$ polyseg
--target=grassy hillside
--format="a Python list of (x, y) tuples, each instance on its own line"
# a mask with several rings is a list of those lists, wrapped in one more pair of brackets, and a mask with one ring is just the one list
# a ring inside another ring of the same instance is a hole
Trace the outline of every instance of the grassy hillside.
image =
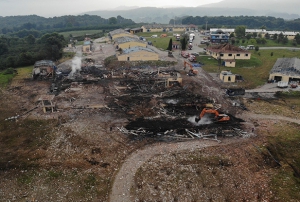
[[(250, 60), (237, 60), (236, 67), (233, 68), (229, 67), (219, 66), (218, 61), (211, 57), (207, 56), (198, 56), (197, 60), (205, 64), (202, 68), (208, 72), (214, 73), (218, 73), (223, 70), (229, 70), (233, 73), (242, 75), (246, 82), (236, 83), (238, 85), (249, 88), (254, 88), (258, 86), (263, 85), (268, 79), (269, 73), (278, 58), (286, 57), (288, 58), (295, 57), (299, 57), (299, 51), (291, 50), (287, 50), (281, 49), (279, 50), (267, 50), (251, 51), (252, 55)], [(270, 55), (273, 53), (273, 56)]]

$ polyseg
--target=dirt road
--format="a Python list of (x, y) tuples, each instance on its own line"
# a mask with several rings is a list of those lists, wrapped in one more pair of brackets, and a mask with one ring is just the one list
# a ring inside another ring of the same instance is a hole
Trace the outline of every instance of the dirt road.
[(189, 142), (169, 143), (163, 143), (159, 144), (151, 145), (141, 150), (138, 150), (130, 155), (123, 164), (121, 168), (115, 178), (110, 196), (110, 202), (130, 202), (134, 200), (130, 194), (131, 187), (134, 185), (134, 178), (135, 174), (140, 166), (156, 155), (161, 155), (163, 154), (186, 150), (198, 150), (206, 147), (218, 145), (219, 143), (214, 141), (197, 140)]
[[(214, 146), (222, 144), (227, 144), (229, 143), (218, 143), (213, 141), (195, 140), (195, 141), (175, 143), (161, 143), (149, 146), (141, 150), (138, 150), (129, 156), (123, 164), (121, 168), (115, 178), (113, 184), (112, 191), (110, 195), (110, 201), (115, 202), (129, 202), (133, 201), (133, 196), (130, 195), (131, 188), (134, 184), (134, 177), (139, 168), (142, 164), (146, 162), (156, 155), (160, 155), (168, 153), (180, 152), (186, 150), (191, 150), (189, 151), (198, 150), (207, 147)], [(266, 119), (287, 121), (295, 123), (300, 124), (300, 120), (290, 118), (282, 116), (274, 115), (252, 114), (254, 113), (245, 112), (244, 116), (246, 116), (248, 120), (255, 119)]]

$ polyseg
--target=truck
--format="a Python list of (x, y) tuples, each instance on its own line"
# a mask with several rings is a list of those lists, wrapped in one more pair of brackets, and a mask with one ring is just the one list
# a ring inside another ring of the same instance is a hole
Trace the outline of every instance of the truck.
[(180, 36), (181, 35), (177, 34), (176, 34), (175, 38), (176, 36), (176, 41), (180, 41)]
[(277, 87), (280, 88), (287, 88), (288, 86), (288, 82), (280, 81), (277, 83)]

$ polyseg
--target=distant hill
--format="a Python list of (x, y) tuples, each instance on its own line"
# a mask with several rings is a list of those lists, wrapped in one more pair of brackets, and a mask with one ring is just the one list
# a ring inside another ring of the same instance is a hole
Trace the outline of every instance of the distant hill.
[[(190, 16), (242, 16), (240, 15), (249, 16), (270, 16), (287, 19), (293, 19), (300, 18), (299, 11), (295, 12), (300, 5), (299, 5), (300, 1), (295, 4), (299, 6), (292, 9), (287, 9), (294, 6), (289, 4), (289, 7), (283, 3), (279, 4), (283, 6), (281, 7), (287, 10), (281, 9), (274, 9), (262, 10), (268, 8), (273, 8), (277, 0), (271, 1), (266, 1), (263, 3), (258, 3), (258, 0), (254, 0), (255, 4), (253, 1), (245, 2), (246, 1), (229, 0), (224, 0), (223, 2), (217, 3), (196, 7), (159, 8), (153, 7), (144, 7), (132, 9), (120, 10), (101, 10), (95, 11), (85, 12), (85, 14), (98, 15), (104, 18), (107, 18), (119, 15), (131, 19), (137, 23), (143, 22), (146, 23), (150, 23), (154, 22), (159, 23), (169, 23), (169, 21), (175, 17)], [(243, 6), (244, 2), (246, 6), (247, 4), (252, 5), (251, 7)], [(252, 6), (256, 4), (256, 7)], [(238, 5), (239, 7), (235, 6)]]
[(225, 8), (246, 9), (244, 8), (262, 12), (266, 15), (277, 13), (286, 14), (291, 16), (300, 14), (299, 8), (300, 6), (300, 1), (298, 0), (284, 0), (286, 1), (280, 0), (253, 0), (249, 1), (233, 0), (224, 0), (222, 1), (217, 3), (207, 4), (203, 6), (199, 6), (199, 7), (216, 8)]
[[(33, 29), (41, 31), (43, 30), (64, 29), (68, 28), (69, 29), (74, 28), (78, 29), (82, 27), (95, 27), (101, 25), (111, 25), (110, 21), (97, 15), (79, 15), (75, 16), (71, 15), (61, 16), (59, 17), (47, 18), (35, 15), (28, 15), (24, 16), (12, 16), (0, 17), (0, 33), (5, 34), (11, 32), (18, 31), (24, 29), (28, 30)], [(121, 25), (136, 24), (132, 20), (124, 18), (118, 15), (119, 16), (114, 16), (115, 20), (114, 25)]]

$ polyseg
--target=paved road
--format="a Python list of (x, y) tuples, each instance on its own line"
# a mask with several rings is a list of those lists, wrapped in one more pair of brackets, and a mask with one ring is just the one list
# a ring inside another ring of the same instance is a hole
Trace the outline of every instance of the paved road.
[(279, 49), (296, 50), (300, 50), (300, 48), (292, 47), (259, 47), (259, 49), (264, 50)]

